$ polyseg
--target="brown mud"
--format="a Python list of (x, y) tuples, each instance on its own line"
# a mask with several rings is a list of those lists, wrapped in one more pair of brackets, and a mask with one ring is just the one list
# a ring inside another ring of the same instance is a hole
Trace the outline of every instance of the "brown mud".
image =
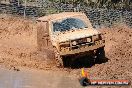
[[(130, 28), (124, 25), (118, 25), (114, 26), (111, 28), (101, 28), (100, 30), (104, 35), (104, 36), (106, 43), (105, 50), (106, 54), (106, 58), (108, 58), (108, 61), (104, 63), (99, 64), (95, 63), (91, 66), (84, 66), (86, 65), (73, 69), (67, 68), (61, 69), (63, 68), (57, 68), (55, 65), (54, 60), (48, 59), (48, 56), (45, 54), (48, 52), (41, 52), (37, 51), (37, 42), (36, 27), (36, 23), (32, 21), (9, 17), (10, 18), (0, 18), (0, 65), (3, 66), (7, 67), (9, 69), (19, 68), (26, 67), (35, 69), (48, 70), (53, 70), (60, 71), (63, 73), (67, 74), (71, 74), (71, 76), (79, 76), (80, 74), (80, 68), (82, 67), (86, 67), (87, 70), (91, 79), (125, 79), (132, 80), (132, 32), (132, 28)], [(80, 63), (75, 63), (76, 66)], [(114, 88), (116, 87), (112, 87), (110, 88)], [(122, 88), (126, 88), (125, 87), (122, 87)], [(127, 88), (129, 88), (130, 87), (126, 87)]]

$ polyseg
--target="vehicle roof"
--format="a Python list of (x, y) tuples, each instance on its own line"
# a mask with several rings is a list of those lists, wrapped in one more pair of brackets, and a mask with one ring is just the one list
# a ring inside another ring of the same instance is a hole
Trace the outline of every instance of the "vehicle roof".
[(63, 13), (53, 14), (46, 16), (41, 17), (36, 20), (45, 21), (51, 21), (57, 19), (61, 19), (67, 17), (75, 16), (79, 15), (83, 15), (83, 13), (81, 12), (61, 12)]

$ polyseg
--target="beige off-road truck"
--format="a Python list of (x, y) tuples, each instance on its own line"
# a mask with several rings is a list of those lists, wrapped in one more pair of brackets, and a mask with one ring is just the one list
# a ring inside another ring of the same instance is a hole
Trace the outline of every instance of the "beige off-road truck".
[[(104, 50), (105, 42), (102, 38), (102, 34), (97, 30), (93, 28), (89, 20), (85, 14), (80, 12), (62, 12), (64, 13), (54, 14), (38, 18), (37, 21), (38, 24), (37, 35), (38, 49), (42, 51), (48, 51), (50, 50), (54, 52), (56, 62), (57, 66), (62, 66), (64, 65), (64, 61), (68, 61), (70, 60), (65, 60), (67, 56), (72, 56), (73, 58), (71, 59), (74, 59), (74, 56), (78, 56), (88, 54), (96, 58), (96, 60), (100, 60), (100, 59), (104, 58), (105, 54)], [(48, 52), (51, 53), (53, 52)]]

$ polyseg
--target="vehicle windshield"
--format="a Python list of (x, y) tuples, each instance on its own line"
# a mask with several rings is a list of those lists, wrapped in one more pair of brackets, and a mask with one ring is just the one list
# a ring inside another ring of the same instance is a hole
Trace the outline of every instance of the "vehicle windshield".
[(55, 32), (59, 32), (68, 31), (74, 29), (72, 30), (76, 29), (80, 29), (87, 28), (87, 25), (85, 24), (86, 23), (81, 20), (82, 19), (73, 18), (69, 18), (59, 21), (53, 22), (53, 31)]

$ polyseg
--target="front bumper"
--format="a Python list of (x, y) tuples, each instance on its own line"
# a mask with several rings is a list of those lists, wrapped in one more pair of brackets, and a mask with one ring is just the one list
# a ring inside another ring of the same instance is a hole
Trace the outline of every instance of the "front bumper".
[(86, 52), (97, 49), (101, 47), (104, 47), (105, 45), (105, 41), (103, 40), (98, 40), (100, 41), (96, 41), (94, 44), (90, 45), (85, 45), (81, 46), (77, 49), (73, 49), (65, 51), (60, 51), (60, 54), (61, 56), (70, 55), (81, 53)]

